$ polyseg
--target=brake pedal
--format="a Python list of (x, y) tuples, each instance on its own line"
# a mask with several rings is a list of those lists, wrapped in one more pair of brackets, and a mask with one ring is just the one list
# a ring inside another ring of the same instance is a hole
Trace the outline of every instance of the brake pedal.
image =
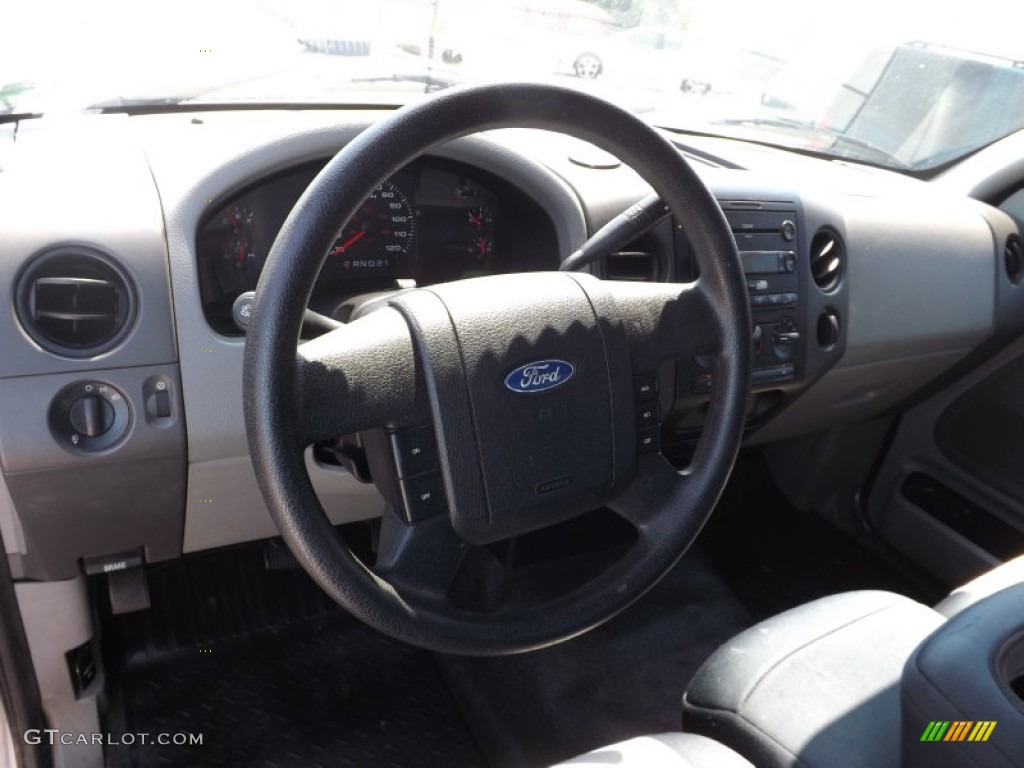
[(112, 613), (116, 615), (146, 610), (150, 607), (150, 597), (144, 567), (139, 566), (132, 568), (108, 573), (108, 591)]
[(104, 556), (83, 559), (83, 570), (87, 576), (107, 574), (108, 593), (112, 613), (119, 614), (135, 612), (148, 609), (151, 604), (144, 568), (143, 552), (141, 548), (135, 550)]

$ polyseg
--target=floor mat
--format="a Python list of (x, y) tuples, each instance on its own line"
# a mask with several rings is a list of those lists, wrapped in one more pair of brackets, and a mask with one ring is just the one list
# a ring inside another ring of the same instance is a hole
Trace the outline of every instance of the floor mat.
[[(153, 609), (144, 613), (106, 618), (104, 624), (111, 657), (107, 664), (117, 696), (111, 700), (105, 724), (118, 742), (121, 734), (150, 734), (149, 742), (109, 747), (107, 756), (110, 766), (264, 766), (268, 768), (338, 766), (483, 766), (483, 760), (429, 654), (384, 637), (337, 609), (302, 572), (266, 572), (257, 548), (186, 559), (155, 569), (150, 581)], [(202, 744), (162, 745), (154, 742), (158, 734), (202, 734)]]
[(749, 615), (698, 552), (690, 552), (650, 593), (610, 622), (572, 641), (544, 650), (512, 657), (479, 659), (440, 657), (441, 667), (491, 765), (506, 767), (547, 765), (600, 746), (644, 733), (680, 730), (682, 693), (694, 672), (718, 645), (750, 624)]

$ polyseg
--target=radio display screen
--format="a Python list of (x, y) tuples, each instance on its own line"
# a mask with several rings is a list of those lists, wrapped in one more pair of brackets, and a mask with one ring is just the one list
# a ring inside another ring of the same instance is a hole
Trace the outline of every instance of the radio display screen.
[(740, 254), (745, 274), (777, 274), (789, 271), (786, 266), (787, 262), (786, 256), (791, 256), (791, 252), (771, 250), (763, 251), (741, 251)]

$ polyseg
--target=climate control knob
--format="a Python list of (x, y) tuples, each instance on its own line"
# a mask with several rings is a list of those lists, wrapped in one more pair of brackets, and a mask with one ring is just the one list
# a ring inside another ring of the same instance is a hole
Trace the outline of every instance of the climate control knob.
[(787, 359), (792, 355), (796, 345), (800, 339), (800, 333), (796, 323), (792, 318), (785, 316), (780, 318), (775, 327), (772, 340), (773, 342), (773, 350), (776, 356), (782, 359)]

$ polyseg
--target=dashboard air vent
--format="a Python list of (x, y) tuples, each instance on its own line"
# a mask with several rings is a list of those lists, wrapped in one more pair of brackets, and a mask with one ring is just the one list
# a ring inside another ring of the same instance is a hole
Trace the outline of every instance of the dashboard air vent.
[(77, 358), (94, 356), (110, 349), (122, 340), (130, 328), (135, 312), (135, 301), (130, 282), (120, 267), (110, 258), (93, 250), (82, 247), (66, 247), (47, 252), (35, 258), (21, 275), (16, 289), (18, 317), (25, 331), (43, 348), (57, 355)]
[(814, 282), (822, 291), (830, 291), (835, 288), (839, 281), (845, 261), (845, 248), (839, 234), (832, 229), (824, 228), (817, 232), (811, 242), (810, 261), (810, 266)]
[(610, 280), (615, 280), (645, 282), (655, 282), (660, 279), (659, 260), (654, 249), (641, 242), (632, 244), (625, 249), (611, 253), (604, 258), (604, 278)]
[(1004, 250), (1004, 257), (1006, 273), (1011, 282), (1015, 285), (1019, 284), (1024, 276), (1024, 242), (1019, 235), (1013, 234), (1008, 237)]

